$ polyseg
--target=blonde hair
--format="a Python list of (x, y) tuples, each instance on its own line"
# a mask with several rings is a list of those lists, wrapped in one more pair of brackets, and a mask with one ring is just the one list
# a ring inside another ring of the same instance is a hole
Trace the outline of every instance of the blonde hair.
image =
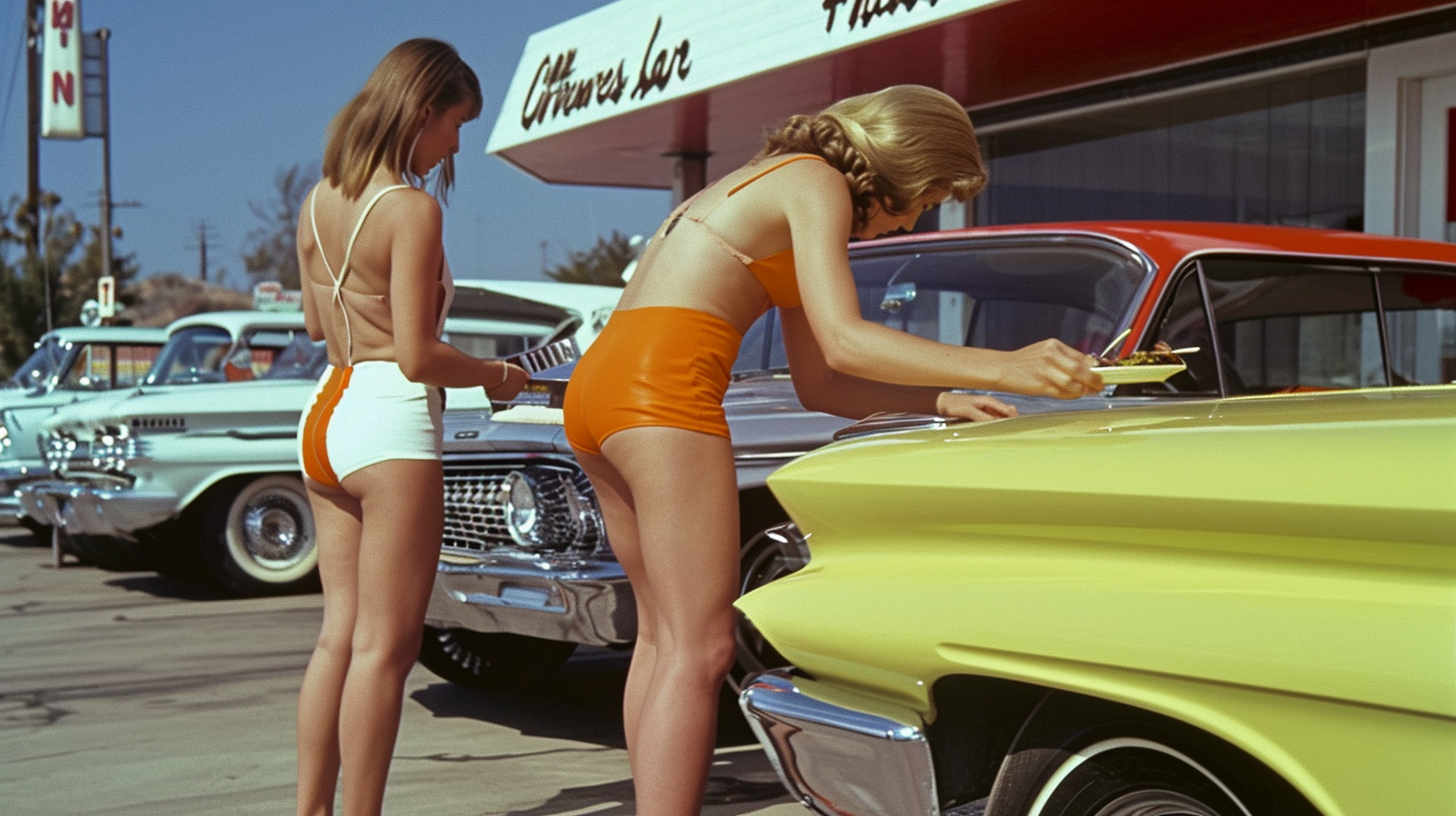
[[(379, 166), (408, 179), (407, 155), (419, 133), (418, 117), (428, 106), (437, 114), (464, 101), (471, 101), (470, 119), (477, 118), (484, 104), (478, 77), (452, 46), (437, 39), (411, 39), (393, 48), (379, 63), (359, 93), (336, 114), (328, 128), (321, 174), (348, 198), (358, 198)], [(436, 194), (443, 202), (454, 179), (453, 156), (444, 157), (436, 183)]]
[(789, 153), (808, 153), (821, 156), (845, 176), (851, 193), (855, 230), (863, 227), (875, 205), (895, 214), (906, 213), (919, 198), (934, 190), (945, 190), (958, 201), (966, 201), (985, 188), (987, 174), (969, 117), (962, 106), (943, 92), (921, 85), (899, 85), (841, 100), (815, 116), (795, 116), (768, 132), (758, 159)]

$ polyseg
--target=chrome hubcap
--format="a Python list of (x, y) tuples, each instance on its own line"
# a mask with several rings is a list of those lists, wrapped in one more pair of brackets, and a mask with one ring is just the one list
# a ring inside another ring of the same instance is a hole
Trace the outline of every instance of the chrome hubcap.
[(261, 564), (273, 568), (285, 568), (295, 564), (307, 554), (307, 542), (302, 534), (303, 522), (290, 502), (277, 496), (261, 496), (249, 505), (243, 516), (244, 545), (248, 554)]

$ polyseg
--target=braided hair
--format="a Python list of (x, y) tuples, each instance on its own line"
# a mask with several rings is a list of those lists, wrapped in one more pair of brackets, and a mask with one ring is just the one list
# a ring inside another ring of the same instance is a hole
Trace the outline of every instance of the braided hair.
[(844, 175), (851, 197), (854, 230), (862, 229), (876, 205), (893, 214), (905, 213), (922, 197), (933, 190), (945, 190), (958, 201), (966, 201), (982, 190), (988, 178), (970, 119), (959, 103), (940, 91), (917, 85), (897, 85), (872, 93), (846, 98), (813, 116), (797, 115), (767, 132), (764, 146), (757, 159), (792, 153), (806, 153), (820, 156)]

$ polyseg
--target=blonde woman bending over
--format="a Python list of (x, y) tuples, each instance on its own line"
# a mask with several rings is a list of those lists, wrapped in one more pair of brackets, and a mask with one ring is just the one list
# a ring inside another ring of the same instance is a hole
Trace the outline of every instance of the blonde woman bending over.
[(722, 400), (744, 330), (769, 307), (779, 307), (795, 388), (804, 407), (858, 418), (885, 409), (988, 419), (1013, 415), (1014, 409), (994, 398), (949, 392), (954, 387), (1076, 398), (1102, 389), (1085, 355), (1052, 338), (1011, 352), (939, 344), (862, 319), (847, 253), (847, 242), (910, 228), (922, 213), (950, 196), (965, 202), (984, 186), (986, 176), (970, 121), (960, 105), (941, 92), (918, 86), (899, 86), (839, 102), (816, 116), (797, 116), (770, 134), (760, 154), (679, 206), (656, 233), (608, 324), (575, 369), (566, 396), (566, 434), (597, 493), (613, 549), (635, 589), (639, 631), (627, 684), (624, 718), (639, 815), (696, 814), (701, 806), (715, 735), (717, 694), (735, 655), (733, 602), (737, 593), (739, 542), (736, 478)]
[(379, 814), (399, 724), (404, 680), (416, 660), (443, 527), (443, 478), (441, 462), (441, 388), (483, 386), (493, 399), (509, 399), (524, 385), (526, 371), (500, 361), (475, 359), (439, 339), (454, 290), (443, 252), (441, 203), (416, 185), (438, 165), (436, 193), (442, 201), (451, 183), (460, 127), (478, 116), (483, 102), (477, 77), (448, 43), (417, 38), (395, 47), (379, 64), (359, 94), (336, 115), (328, 130), (322, 181), (312, 191), (301, 214), (297, 239), (309, 336), (327, 341), (330, 364), (300, 425), (300, 457), (315, 518), (324, 606), (323, 628), (303, 681), (298, 710), (298, 813), (304, 816), (330, 815), (341, 772), (344, 814)]

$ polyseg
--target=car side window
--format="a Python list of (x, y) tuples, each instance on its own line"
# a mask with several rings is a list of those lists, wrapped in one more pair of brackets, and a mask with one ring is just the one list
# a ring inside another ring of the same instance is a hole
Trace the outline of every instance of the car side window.
[[(1227, 396), (1311, 390), (1449, 382), (1456, 377), (1456, 275), (1410, 270), (1373, 269), (1361, 264), (1316, 264), (1297, 258), (1205, 258), (1183, 275), (1145, 347), (1160, 339), (1175, 348), (1198, 346), (1201, 351), (1184, 355), (1188, 370), (1156, 385), (1121, 387), (1119, 394), (1164, 392), (1217, 395), (1220, 387), (1212, 351), (1216, 346)], [(1217, 343), (1210, 342), (1205, 290), (1215, 318)]]
[(118, 388), (132, 387), (142, 382), (158, 356), (161, 347), (154, 345), (129, 345), (119, 344), (113, 347), (114, 374), (114, 386)]
[(1392, 381), (1395, 385), (1448, 383), (1456, 381), (1456, 275), (1414, 271), (1383, 270), (1379, 273), (1381, 300), (1385, 313)]

